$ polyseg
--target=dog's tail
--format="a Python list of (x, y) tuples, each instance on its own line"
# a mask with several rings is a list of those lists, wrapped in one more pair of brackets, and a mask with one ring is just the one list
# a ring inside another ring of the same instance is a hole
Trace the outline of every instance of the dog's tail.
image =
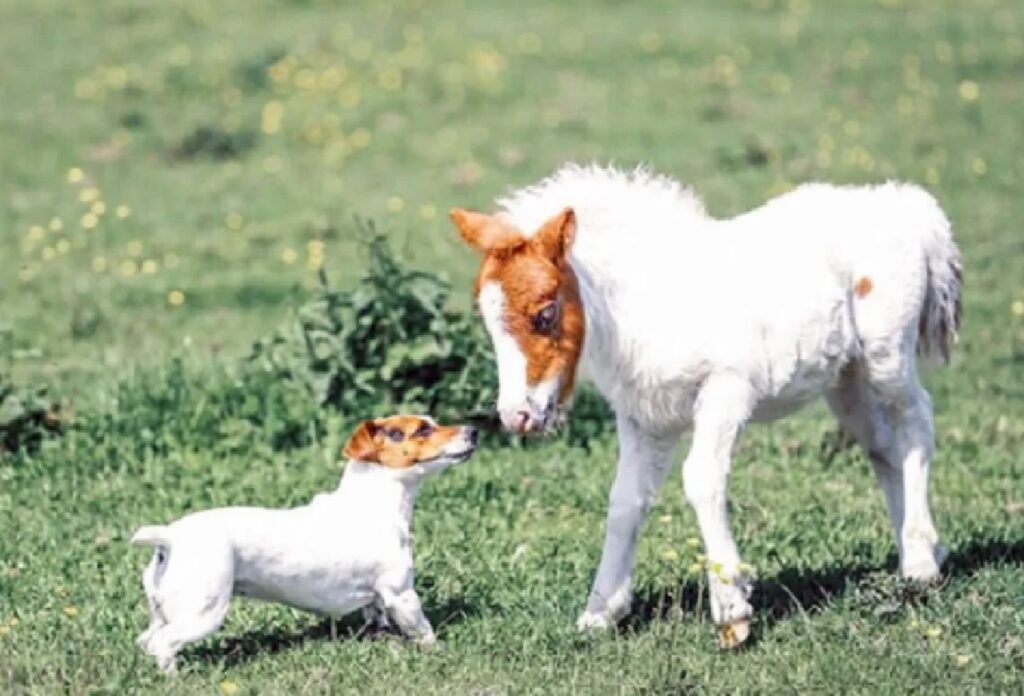
[(140, 528), (136, 531), (131, 540), (131, 544), (160, 547), (169, 547), (171, 541), (168, 527), (161, 525), (148, 525)]

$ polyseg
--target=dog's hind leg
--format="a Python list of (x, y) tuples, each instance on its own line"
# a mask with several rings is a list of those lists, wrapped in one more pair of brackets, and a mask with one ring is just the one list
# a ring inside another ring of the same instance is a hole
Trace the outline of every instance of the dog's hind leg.
[(227, 596), (214, 598), (211, 604), (198, 613), (190, 616), (175, 616), (172, 622), (161, 627), (149, 640), (151, 652), (156, 659), (160, 669), (169, 674), (176, 672), (176, 655), (186, 645), (210, 636), (220, 628), (228, 611), (230, 600), (230, 591)]
[(167, 622), (149, 637), (149, 652), (156, 658), (159, 668), (167, 673), (175, 672), (175, 656), (186, 645), (203, 639), (219, 629), (227, 613), (232, 595), (234, 580), (234, 567), (232, 551), (229, 546), (211, 541), (202, 549), (175, 548), (173, 561), (168, 564), (160, 580), (158, 596), (160, 612)]
[(166, 562), (167, 554), (166, 549), (158, 548), (154, 552), (153, 556), (143, 573), (143, 586), (146, 594), (149, 612), (150, 624), (137, 638), (137, 644), (145, 653), (150, 653), (149, 642), (153, 635), (168, 622), (163, 614), (160, 607), (158, 587), (159, 578)]

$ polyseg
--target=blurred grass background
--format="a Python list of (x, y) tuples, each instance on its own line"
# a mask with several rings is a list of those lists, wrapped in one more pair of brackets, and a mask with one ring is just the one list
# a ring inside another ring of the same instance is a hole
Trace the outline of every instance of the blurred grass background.
[(890, 178), (916, 180), (935, 192), (954, 220), (973, 272), (979, 264), (1014, 263), (1000, 274), (970, 273), (970, 303), (1002, 293), (1000, 315), (1013, 288), (985, 285), (986, 278), (1021, 277), (1019, 237), (1000, 235), (1016, 225), (1021, 163), (1014, 143), (1021, 138), (1022, 15), (1014, 3), (765, 0), (695, 3), (477, 3), (175, 2), (4, 2), (0, 6), (6, 61), (1, 67), (0, 144), (5, 252), (0, 260), (4, 319), (25, 359), (17, 369), (84, 385), (98, 373), (163, 356), (189, 336), (197, 353), (239, 345), (271, 323), (321, 262), (343, 284), (361, 263), (352, 239), (353, 215), (372, 217), (397, 236), (414, 264), (448, 271), (456, 283), (467, 283), (474, 266), (450, 229), (445, 213), (453, 204), (486, 207), (497, 193), (538, 179), (566, 159), (648, 163), (697, 187), (715, 215), (735, 214), (802, 181), (872, 182)]

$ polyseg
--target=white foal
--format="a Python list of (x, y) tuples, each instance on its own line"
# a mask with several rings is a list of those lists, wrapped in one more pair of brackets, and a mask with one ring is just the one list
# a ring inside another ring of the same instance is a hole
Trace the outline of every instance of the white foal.
[(961, 264), (948, 221), (932, 197), (916, 186), (891, 183), (872, 187), (803, 186), (751, 212), (728, 220), (712, 220), (692, 191), (643, 169), (628, 173), (597, 167), (566, 166), (547, 180), (500, 200), (496, 216), (456, 209), (451, 215), (464, 240), (484, 254), (476, 289), (479, 306), (496, 349), (499, 377), (498, 408), (505, 427), (521, 432), (550, 431), (571, 395), (578, 362), (616, 410), (620, 460), (611, 492), (604, 550), (580, 628), (610, 626), (630, 610), (635, 549), (641, 526), (668, 471), (675, 446), (687, 428), (694, 434), (682, 469), (686, 495), (695, 512), (713, 572), (709, 576), (712, 615), (724, 646), (740, 644), (749, 634), (750, 584), (729, 528), (726, 487), (733, 445), (746, 422), (780, 418), (823, 394), (840, 423), (866, 450), (886, 499), (895, 530), (903, 576), (924, 580), (936, 578), (944, 557), (928, 505), (928, 478), (934, 443), (931, 400), (917, 377), (915, 353), (947, 360), (960, 324)]

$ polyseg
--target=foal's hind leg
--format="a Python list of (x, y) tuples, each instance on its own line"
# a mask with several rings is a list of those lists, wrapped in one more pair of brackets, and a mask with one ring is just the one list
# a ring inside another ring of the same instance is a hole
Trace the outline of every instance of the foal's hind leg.
[(903, 517), (900, 529), (901, 571), (905, 577), (920, 580), (931, 580), (938, 577), (947, 552), (940, 544), (931, 513), (928, 494), (931, 461), (934, 451), (934, 433), (932, 403), (929, 395), (915, 378), (901, 394), (897, 394), (886, 408), (894, 435), (893, 457), (900, 463), (903, 487)]
[(838, 386), (827, 395), (828, 404), (844, 429), (857, 439), (869, 457), (873, 470), (885, 496), (900, 555), (901, 572), (906, 577), (927, 581), (936, 577), (946, 552), (939, 545), (928, 503), (928, 478), (934, 443), (930, 397), (911, 372), (907, 379), (872, 384), (866, 364), (854, 363), (847, 368)]

